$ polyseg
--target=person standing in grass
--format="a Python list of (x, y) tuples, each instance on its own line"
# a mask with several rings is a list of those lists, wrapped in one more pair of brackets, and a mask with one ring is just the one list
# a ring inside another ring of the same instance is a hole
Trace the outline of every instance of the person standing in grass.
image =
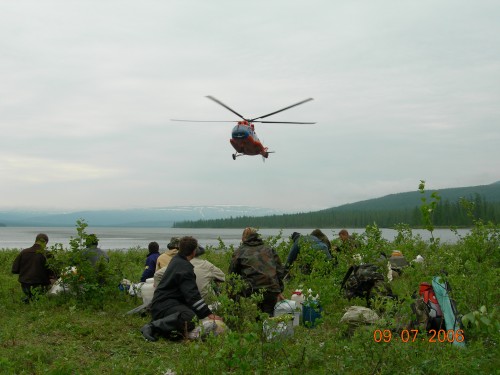
[(144, 338), (149, 341), (157, 341), (157, 334), (170, 338), (190, 338), (189, 333), (195, 329), (194, 318), (202, 319), (207, 318), (214, 320), (223, 320), (219, 316), (214, 315), (200, 294), (197, 284), (193, 266), (190, 261), (194, 258), (199, 244), (194, 237), (182, 237), (179, 242), (179, 253), (172, 258), (159, 284), (155, 290), (151, 306), (152, 321), (140, 328)]
[(33, 300), (37, 293), (45, 293), (53, 282), (55, 282), (56, 277), (53, 271), (48, 268), (47, 259), (49, 255), (45, 249), (49, 240), (48, 236), (42, 232), (36, 236), (35, 243), (32, 247), (22, 250), (15, 259), (12, 266), (12, 273), (20, 275), (18, 279), (21, 285), (22, 290), (25, 295), (23, 302), (28, 303)]
[(159, 244), (156, 242), (150, 242), (148, 246), (148, 250), (149, 252), (146, 259), (145, 267), (140, 280), (141, 282), (145, 282), (148, 278), (152, 278), (154, 275), (156, 267), (156, 263), (159, 256), (160, 256), (159, 251)]
[(258, 306), (261, 311), (272, 316), (274, 315), (274, 308), (278, 300), (283, 299), (281, 294), (284, 288), (283, 283), (283, 279), (285, 275), (285, 270), (278, 255), (274, 249), (264, 243), (257, 231), (257, 229), (248, 227), (243, 231), (242, 238), (242, 243), (239, 248), (235, 251), (230, 264), (229, 273), (233, 273), (241, 276), (248, 286), (247, 289), (241, 292), (242, 297), (248, 297), (253, 294), (263, 292), (263, 300)]

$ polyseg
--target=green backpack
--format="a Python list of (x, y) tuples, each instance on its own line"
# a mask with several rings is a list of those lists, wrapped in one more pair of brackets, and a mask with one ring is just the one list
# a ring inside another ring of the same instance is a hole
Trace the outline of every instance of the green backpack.
[(350, 267), (343, 279), (340, 290), (344, 297), (350, 300), (351, 299), (357, 297), (365, 298), (369, 307), (370, 304), (370, 298), (376, 296), (391, 297), (393, 296), (391, 288), (385, 283), (384, 276), (379, 271), (377, 266), (373, 264), (363, 264)]

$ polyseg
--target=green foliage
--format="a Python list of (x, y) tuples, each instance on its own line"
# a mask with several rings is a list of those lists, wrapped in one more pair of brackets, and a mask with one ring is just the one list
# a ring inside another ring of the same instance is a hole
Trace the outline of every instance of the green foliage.
[[(52, 374), (115, 374), (165, 374), (169, 368), (179, 374), (197, 373), (204, 374), (300, 374), (304, 373), (319, 374), (344, 373), (357, 374), (391, 374), (403, 370), (409, 374), (436, 373), (494, 373), (498, 372), (500, 253), (500, 226), (474, 218), (474, 227), (454, 245), (437, 241), (429, 243), (414, 235), (406, 224), (399, 224), (394, 242), (384, 240), (376, 223), (371, 224), (357, 239), (359, 246), (356, 250), (364, 261), (376, 261), (382, 251), (401, 250), (409, 261), (419, 254), (425, 258), (425, 264), (412, 264), (390, 285), (399, 300), (376, 299), (373, 303), (383, 318), (376, 326), (360, 326), (346, 336), (346, 327), (338, 323), (348, 306), (366, 304), (362, 299), (347, 301), (339, 295), (340, 283), (346, 271), (356, 258), (351, 254), (338, 253), (336, 262), (329, 262), (307, 249), (301, 252), (285, 285), (284, 296), (289, 298), (295, 289), (311, 289), (320, 296), (323, 309), (321, 322), (316, 328), (294, 327), (294, 335), (268, 341), (263, 331), (262, 316), (255, 306), (262, 296), (235, 299), (234, 295), (245, 286), (240, 279), (230, 276), (222, 288), (217, 312), (231, 329), (228, 333), (217, 337), (210, 336), (204, 341), (175, 343), (163, 340), (153, 343), (145, 342), (138, 329), (149, 321), (148, 317), (123, 315), (143, 301), (118, 291), (117, 284), (123, 278), (137, 281), (142, 271), (147, 250), (136, 248), (125, 251), (110, 251), (105, 283), (98, 292), (86, 287), (76, 293), (52, 297), (42, 296), (34, 303), (27, 305), (21, 303), (22, 292), (15, 275), (10, 274), (10, 268), (18, 250), (0, 250), (0, 318), (2, 325), (0, 332), (0, 373), (13, 374), (47, 373)], [(374, 341), (374, 329), (389, 330), (395, 336), (413, 319), (411, 310), (412, 296), (421, 281), (430, 282), (433, 276), (446, 271), (458, 309), (464, 315), (462, 319), (467, 343), (465, 350), (459, 350), (446, 343), (430, 343), (423, 332), (417, 342), (393, 341), (386, 343)], [(60, 272), (70, 265), (85, 243), (85, 222), (78, 222), (77, 235), (69, 250), (57, 244), (53, 248), (54, 256), (51, 264)], [(207, 247), (206, 258), (223, 270), (227, 270), (234, 248), (221, 243), (216, 247)], [(292, 242), (280, 236), (268, 240), (276, 249), (282, 260), (286, 258)], [(84, 279), (73, 280), (78, 285), (90, 282), (97, 287), (98, 277), (85, 270)], [(310, 273), (301, 273), (301, 266), (310, 265)]]
[(60, 244), (53, 245), (50, 252), (52, 256), (48, 260), (49, 267), (60, 277), (60, 284), (69, 292), (61, 294), (60, 299), (73, 299), (80, 305), (93, 308), (102, 309), (107, 298), (107, 295), (116, 291), (116, 287), (121, 279), (118, 279), (116, 270), (109, 267), (106, 259), (102, 258), (98, 259), (96, 264), (92, 264), (89, 259), (87, 244), (94, 244), (97, 239), (94, 234), (86, 234), (86, 229), (88, 225), (83, 219), (77, 220), (76, 228), (77, 236), (70, 239), (70, 249), (66, 249)]
[(431, 244), (434, 244), (435, 240), (433, 233), (435, 227), (433, 223), (433, 219), (436, 208), (441, 198), (437, 192), (433, 192), (430, 197), (431, 199), (430, 203), (425, 196), (425, 181), (421, 179), (418, 190), (422, 194), (420, 210), (422, 215), (423, 223), (424, 228), (430, 232), (431, 236)]
[(488, 312), (486, 306), (482, 305), (478, 310), (470, 312), (462, 317), (462, 323), (466, 328), (470, 328), (469, 332), (478, 335), (495, 336), (498, 338), (500, 331), (500, 317), (497, 310), (495, 308), (490, 312)]

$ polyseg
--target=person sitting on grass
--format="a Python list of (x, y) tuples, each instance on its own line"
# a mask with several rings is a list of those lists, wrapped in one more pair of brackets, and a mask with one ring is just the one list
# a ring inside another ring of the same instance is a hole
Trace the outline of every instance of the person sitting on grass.
[(145, 267), (140, 280), (141, 282), (145, 282), (148, 278), (152, 278), (154, 275), (156, 267), (156, 263), (159, 256), (160, 256), (159, 251), (159, 244), (156, 242), (150, 242), (148, 246), (148, 254), (146, 260)]
[(207, 318), (214, 321), (218, 320), (222, 321), (221, 317), (214, 315), (200, 294), (196, 281), (196, 276), (194, 272), (194, 266), (189, 261), (195, 257), (198, 241), (192, 237), (182, 237), (179, 242), (179, 253), (173, 257), (165, 272), (163, 277), (155, 290), (151, 306), (152, 321), (141, 328), (142, 336), (149, 341), (157, 341), (157, 334), (172, 339), (191, 338), (190, 334), (196, 327), (194, 318), (202, 319)]
[(108, 270), (109, 258), (108, 254), (103, 250), (98, 247), (99, 241), (98, 237), (94, 234), (88, 234), (85, 241), (86, 247), (81, 253), (81, 257), (77, 261), (79, 264), (76, 269), (86, 269), (85, 273), (89, 271), (85, 263), (88, 262), (93, 268), (93, 276), (96, 280), (98, 284), (102, 286), (102, 285), (106, 284)]
[[(212, 284), (226, 281), (225, 280), (225, 275), (223, 271), (207, 260), (199, 258), (205, 253), (205, 249), (201, 246), (198, 246), (196, 252), (195, 257), (190, 261), (194, 267), (194, 272), (196, 276), (196, 282), (201, 295), (206, 300), (213, 298), (215, 293), (215, 291)], [(154, 287), (158, 286), (168, 267), (166, 266), (154, 273)]]
[(172, 237), (168, 245), (167, 246), (168, 250), (161, 254), (157, 259), (155, 270), (155, 272), (159, 271), (162, 268), (167, 267), (170, 262), (174, 256), (178, 253), (179, 249), (179, 238), (177, 237)]

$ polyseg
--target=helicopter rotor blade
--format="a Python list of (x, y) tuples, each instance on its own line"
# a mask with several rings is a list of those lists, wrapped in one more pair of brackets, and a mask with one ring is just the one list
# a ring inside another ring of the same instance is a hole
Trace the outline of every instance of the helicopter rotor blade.
[(233, 122), (233, 123), (238, 121), (222, 120), (219, 121), (215, 120), (193, 120), (175, 119), (170, 119), (170, 121), (185, 122)]
[(310, 101), (314, 99), (313, 98), (309, 98), (302, 101), (289, 106), (279, 110), (266, 115), (261, 116), (247, 121), (252, 122), (255, 120), (265, 118), (278, 113), (294, 107), (305, 103)]
[(316, 122), (291, 122), (273, 121), (253, 121), (251, 122), (260, 123), (270, 123), (287, 124), (316, 124)]
[(229, 107), (228, 106), (217, 99), (215, 97), (208, 95), (206, 97), (220, 105), (227, 109), (242, 119), (246, 121), (248, 120), (244, 118), (244, 117)]

